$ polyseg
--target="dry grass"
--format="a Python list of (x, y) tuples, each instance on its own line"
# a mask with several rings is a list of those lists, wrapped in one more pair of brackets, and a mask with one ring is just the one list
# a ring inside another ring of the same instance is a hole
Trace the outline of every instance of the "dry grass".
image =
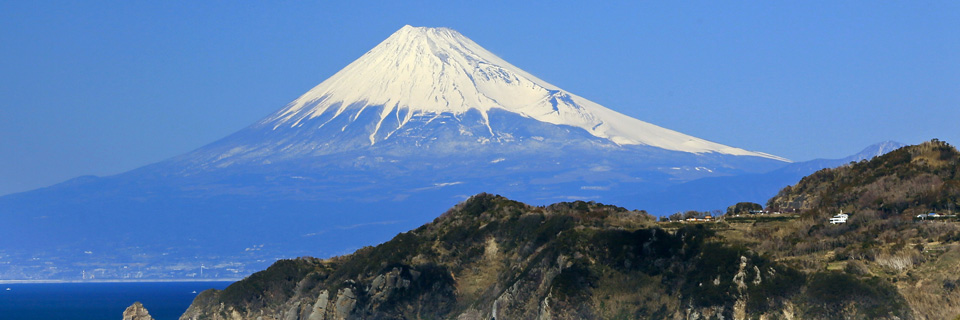
[(910, 269), (922, 261), (922, 256), (915, 252), (905, 251), (900, 251), (892, 254), (884, 253), (877, 256), (874, 262), (881, 267), (885, 268), (888, 272), (895, 273), (899, 273)]
[(828, 262), (826, 269), (830, 271), (840, 271), (845, 269), (848, 263), (844, 262), (830, 262), (829, 264)]
[(483, 294), (485, 290), (492, 287), (496, 284), (501, 272), (504, 268), (504, 258), (499, 249), (494, 237), (487, 239), (484, 250), (484, 258), (477, 262), (467, 266), (457, 276), (456, 287), (463, 301), (475, 301)]
[(678, 298), (664, 293), (660, 284), (661, 280), (660, 276), (650, 277), (643, 275), (630, 275), (617, 272), (610, 272), (606, 275), (601, 277), (599, 287), (603, 291), (595, 291), (592, 298), (592, 302), (595, 310), (599, 310), (599, 316), (603, 319), (635, 319), (642, 316), (651, 316), (662, 310), (675, 310), (680, 309)]
[(911, 306), (915, 316), (919, 319), (953, 319), (960, 316), (960, 289), (954, 285), (950, 287), (944, 285), (960, 282), (960, 275), (955, 274), (960, 268), (960, 244), (951, 244), (944, 253), (933, 259), (916, 267), (911, 273), (916, 280), (900, 282), (898, 287), (900, 292)]

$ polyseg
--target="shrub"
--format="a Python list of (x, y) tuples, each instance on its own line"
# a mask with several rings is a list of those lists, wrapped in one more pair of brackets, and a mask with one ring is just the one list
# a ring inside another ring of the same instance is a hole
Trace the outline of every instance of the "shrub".
[(844, 268), (844, 271), (852, 275), (861, 276), (869, 274), (869, 270), (866, 265), (858, 260), (848, 260)]
[(843, 312), (846, 307), (852, 306), (868, 318), (874, 318), (885, 317), (892, 314), (902, 316), (905, 312), (905, 302), (893, 286), (884, 282), (878, 278), (869, 278), (865, 280), (861, 280), (851, 274), (836, 272), (820, 272), (810, 275), (805, 296), (808, 307), (808, 312), (815, 318), (831, 318)]

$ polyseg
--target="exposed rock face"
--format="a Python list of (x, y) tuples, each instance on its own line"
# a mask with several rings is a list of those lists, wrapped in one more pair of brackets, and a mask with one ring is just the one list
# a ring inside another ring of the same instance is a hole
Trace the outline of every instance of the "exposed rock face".
[(329, 292), (326, 290), (322, 290), (317, 298), (315, 303), (309, 313), (307, 320), (326, 320), (326, 314), (327, 306), (329, 302)]
[(347, 318), (353, 311), (357, 301), (356, 296), (353, 292), (351, 288), (345, 288), (338, 294), (337, 299), (335, 313), (333, 320), (342, 320)]
[(123, 320), (153, 320), (148, 311), (140, 302), (136, 302), (129, 306), (123, 313)]

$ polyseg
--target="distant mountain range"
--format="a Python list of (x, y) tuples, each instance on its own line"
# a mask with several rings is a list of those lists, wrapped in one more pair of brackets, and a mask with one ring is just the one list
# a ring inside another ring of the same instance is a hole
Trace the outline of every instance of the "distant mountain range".
[(699, 210), (704, 211), (720, 209), (738, 202), (754, 202), (763, 205), (783, 187), (795, 184), (803, 177), (825, 168), (834, 168), (854, 162), (871, 159), (906, 146), (900, 142), (886, 141), (869, 146), (856, 154), (840, 159), (820, 159), (791, 163), (778, 169), (763, 173), (704, 178), (676, 185), (669, 186), (659, 191), (639, 193), (620, 200), (646, 210), (662, 214), (687, 210)]
[[(203, 277), (241, 277), (280, 258), (304, 255), (323, 256), (345, 253), (362, 246), (382, 242), (398, 232), (432, 220), (437, 213), (475, 193), (491, 192), (537, 204), (573, 199), (613, 202), (658, 213), (678, 208), (723, 207), (744, 197), (708, 196), (691, 192), (713, 192), (717, 187), (696, 187), (703, 178), (730, 179), (788, 169), (789, 160), (772, 155), (723, 145), (634, 119), (558, 88), (506, 62), (455, 31), (443, 28), (420, 28), (405, 26), (348, 66), (275, 113), (241, 131), (183, 155), (110, 177), (82, 177), (46, 188), (0, 197), (0, 234), (0, 279), (198, 278)], [(759, 178), (745, 190), (758, 194), (775, 193), (788, 179)]]

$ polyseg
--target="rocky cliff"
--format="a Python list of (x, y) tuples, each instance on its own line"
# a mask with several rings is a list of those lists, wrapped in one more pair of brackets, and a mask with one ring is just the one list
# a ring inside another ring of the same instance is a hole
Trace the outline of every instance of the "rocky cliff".
[(123, 320), (154, 320), (149, 314), (148, 310), (139, 302), (135, 302), (130, 306), (123, 312)]

